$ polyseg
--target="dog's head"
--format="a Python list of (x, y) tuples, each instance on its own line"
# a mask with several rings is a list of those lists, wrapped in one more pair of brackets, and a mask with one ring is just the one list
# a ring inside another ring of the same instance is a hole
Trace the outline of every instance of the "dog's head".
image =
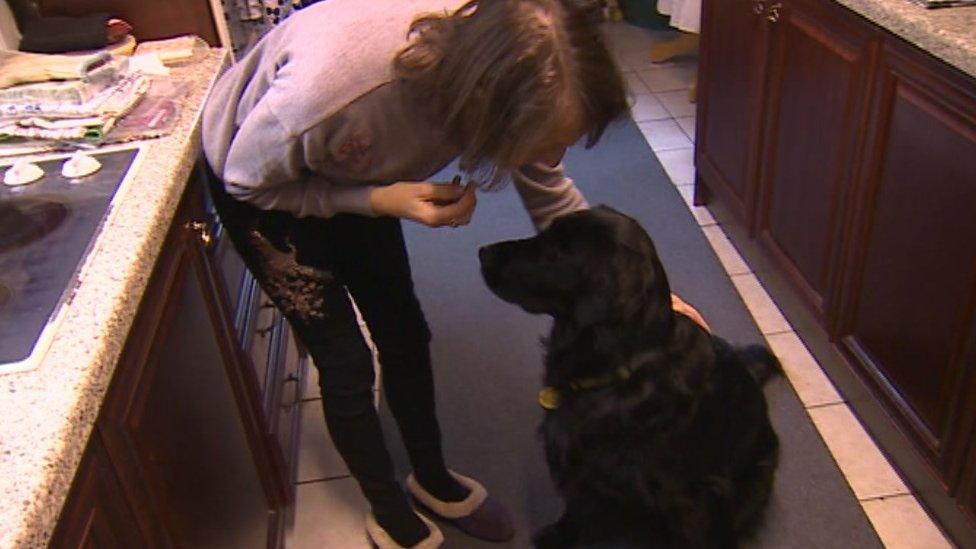
[(584, 326), (633, 320), (637, 315), (656, 322), (668, 322), (671, 316), (670, 289), (662, 266), (650, 237), (635, 220), (608, 207), (602, 206), (559, 217), (546, 229), (533, 238), (502, 242), (481, 248), (479, 253), (483, 276), (490, 289), (503, 300), (519, 305), (528, 312), (550, 314), (559, 322), (570, 322), (578, 326)]

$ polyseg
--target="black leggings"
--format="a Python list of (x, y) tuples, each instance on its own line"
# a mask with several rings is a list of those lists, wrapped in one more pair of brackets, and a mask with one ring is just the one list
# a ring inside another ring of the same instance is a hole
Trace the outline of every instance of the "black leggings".
[(306, 346), (317, 367), (328, 429), (336, 447), (378, 517), (395, 513), (408, 503), (395, 477), (373, 401), (374, 372), (371, 352), (364, 340), (347, 292), (354, 297), (378, 350), (386, 399), (400, 430), (411, 461), (417, 472), (444, 469), (440, 432), (435, 413), (434, 392), (429, 349), (430, 333), (415, 293), (399, 219), (342, 214), (329, 218), (298, 218), (286, 212), (261, 210), (228, 196), (221, 182), (211, 174), (210, 191), (216, 208), (238, 252), (262, 288), (289, 321), (299, 340)]

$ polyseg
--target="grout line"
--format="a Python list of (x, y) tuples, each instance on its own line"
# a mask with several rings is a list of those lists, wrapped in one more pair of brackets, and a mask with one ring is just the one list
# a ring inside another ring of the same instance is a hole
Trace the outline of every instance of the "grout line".
[(899, 497), (904, 497), (906, 496), (914, 498), (915, 496), (909, 491), (899, 491), (889, 494), (885, 494), (859, 499), (858, 501), (862, 503), (875, 501), (879, 501)]
[(809, 411), (828, 407), (832, 406), (843, 405), (847, 406), (847, 401), (842, 399), (841, 401), (833, 402), (827, 402), (809, 405), (810, 406), (804, 406), (805, 409)]
[(296, 481), (294, 484), (297, 486), (308, 484), (312, 484), (322, 482), (327, 482), (331, 481), (347, 479), (351, 478), (351, 474), (346, 474), (344, 475), (339, 475), (319, 478), (306, 480)]

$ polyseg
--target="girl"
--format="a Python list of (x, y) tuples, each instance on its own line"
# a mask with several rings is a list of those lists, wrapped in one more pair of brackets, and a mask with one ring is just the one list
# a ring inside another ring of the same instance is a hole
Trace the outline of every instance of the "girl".
[(414, 292), (399, 219), (408, 219), (433, 227), (467, 225), (475, 209), (475, 184), (442, 184), (426, 180), (457, 157), (468, 178), (487, 188), (512, 180), (537, 228), (544, 227), (556, 216), (588, 206), (559, 165), (565, 149), (583, 136), (593, 145), (610, 122), (628, 109), (624, 86), (585, 0), (326, 0), (299, 11), (269, 33), (215, 85), (203, 118), (203, 147), (212, 172), (211, 191), (217, 209), (235, 245), (259, 283), (290, 322), (318, 369), (327, 425), (336, 446), (371, 505), (366, 532), (380, 548), (438, 547), (443, 536), (435, 525), (414, 511), (396, 480), (373, 403), (374, 368), (349, 296), (358, 305), (380, 355), (385, 393), (415, 470), (407, 479), (407, 490), (428, 509), (477, 538), (502, 541), (513, 537), (510, 517), (477, 481), (447, 470), (435, 410), (429, 348), (430, 333)]

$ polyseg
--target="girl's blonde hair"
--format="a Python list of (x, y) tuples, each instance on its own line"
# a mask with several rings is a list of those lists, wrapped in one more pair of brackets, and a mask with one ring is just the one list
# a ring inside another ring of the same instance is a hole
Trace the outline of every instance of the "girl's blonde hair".
[(432, 119), (444, 125), (450, 138), (461, 147), (461, 169), (481, 176), (476, 179), (493, 183), (501, 180), (528, 148), (536, 147), (556, 128), (577, 127), (587, 136), (586, 147), (594, 146), (609, 123), (628, 109), (624, 82), (599, 30), (593, 3), (580, 0), (472, 0), (451, 14), (421, 16), (413, 22), (410, 32), (413, 41), (395, 57), (394, 72), (418, 105), (428, 110)]

